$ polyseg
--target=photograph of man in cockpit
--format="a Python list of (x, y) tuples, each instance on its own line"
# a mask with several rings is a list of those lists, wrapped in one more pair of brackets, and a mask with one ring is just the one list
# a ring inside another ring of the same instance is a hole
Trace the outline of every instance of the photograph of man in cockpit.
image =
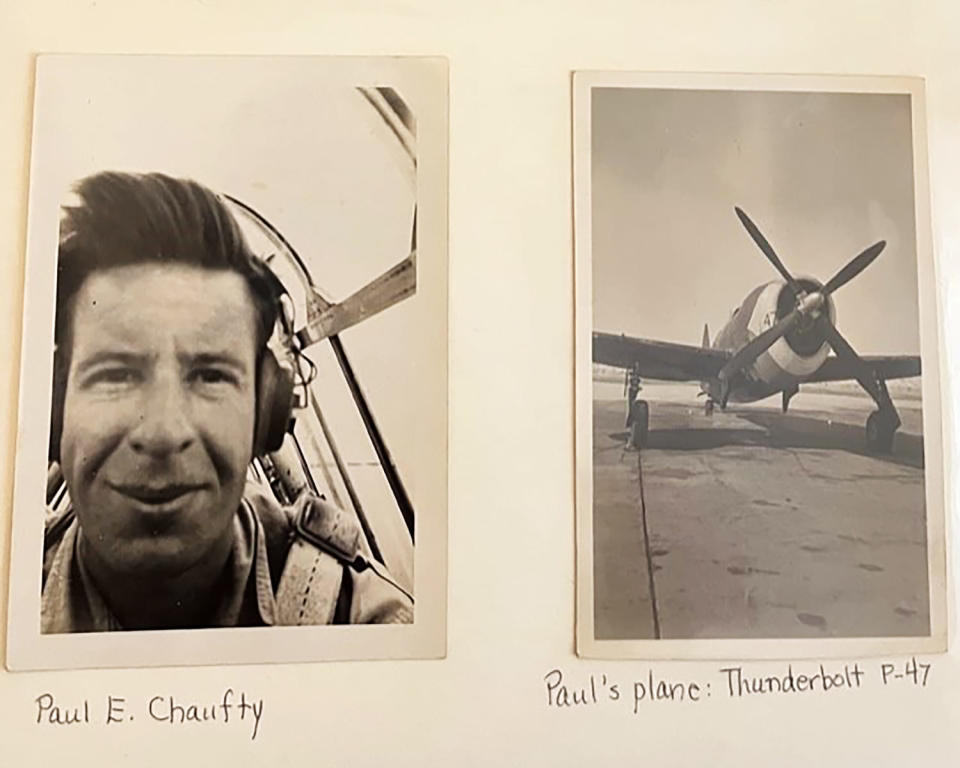
[(282, 447), (291, 416), (294, 376), (267, 345), (281, 321), (283, 287), (262, 259), (253, 254), (224, 200), (200, 184), (163, 175), (104, 172), (81, 180), (76, 189), (78, 204), (67, 208), (61, 225), (50, 459), (59, 465), (71, 503), (48, 518), (41, 625), (44, 633), (284, 624), (405, 623), (413, 620), (413, 600), (371, 555), (357, 519), (307, 489), (286, 509), (263, 484), (247, 479), (250, 462)]
[(431, 657), (445, 653), (447, 453), (446, 63), (441, 60), (337, 57), (48, 56), (38, 58), (24, 290), (23, 338), (9, 597), (8, 667), (24, 669)]

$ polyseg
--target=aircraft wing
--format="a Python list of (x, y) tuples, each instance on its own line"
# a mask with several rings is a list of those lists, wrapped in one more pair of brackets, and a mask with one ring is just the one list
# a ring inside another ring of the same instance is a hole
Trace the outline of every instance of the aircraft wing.
[(704, 381), (715, 377), (732, 355), (725, 351), (668, 342), (662, 342), (594, 331), (592, 343), (592, 356), (593, 362), (624, 368), (636, 367), (640, 376), (646, 378), (673, 381)]
[[(921, 372), (921, 362), (919, 356), (862, 356), (863, 361), (875, 371), (882, 379), (895, 379), (919, 376)], [(824, 382), (856, 379), (856, 377), (850, 366), (844, 361), (834, 356), (829, 356), (818, 370), (803, 381), (812, 382)]]

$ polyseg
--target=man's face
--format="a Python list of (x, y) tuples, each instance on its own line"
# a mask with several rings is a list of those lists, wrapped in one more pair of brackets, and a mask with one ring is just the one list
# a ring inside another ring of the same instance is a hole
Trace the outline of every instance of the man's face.
[(251, 458), (255, 405), (255, 311), (247, 285), (240, 274), (182, 265), (140, 264), (94, 272), (81, 286), (73, 307), (71, 357), (64, 404), (61, 461), (84, 539), (103, 563), (118, 572), (174, 575), (198, 563), (232, 535), (232, 520), (241, 498), (247, 466)]

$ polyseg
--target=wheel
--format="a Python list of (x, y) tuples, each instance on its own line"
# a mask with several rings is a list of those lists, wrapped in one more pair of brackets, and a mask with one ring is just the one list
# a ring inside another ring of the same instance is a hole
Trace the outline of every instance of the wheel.
[(866, 440), (868, 450), (873, 453), (891, 453), (893, 441), (896, 429), (879, 410), (871, 413), (866, 422)]
[(714, 404), (713, 400), (707, 400), (705, 404), (704, 411), (706, 416), (712, 416), (714, 409)]
[(631, 407), (630, 424), (630, 443), (633, 448), (641, 448), (646, 446), (649, 429), (649, 406), (646, 400), (635, 400)]

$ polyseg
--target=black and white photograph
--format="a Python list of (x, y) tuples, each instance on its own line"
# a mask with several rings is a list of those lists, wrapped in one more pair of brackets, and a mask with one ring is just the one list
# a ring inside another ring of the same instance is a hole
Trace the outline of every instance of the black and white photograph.
[(577, 73), (574, 80), (577, 314), (578, 652), (599, 657), (815, 656), (945, 648), (943, 500), (937, 326), (926, 185), (921, 81), (899, 79), (632, 75), (625, 73)]
[(443, 656), (445, 646), (447, 437), (446, 64), (443, 60), (310, 57), (42, 56), (38, 61), (33, 139), (7, 666), (17, 669)]

